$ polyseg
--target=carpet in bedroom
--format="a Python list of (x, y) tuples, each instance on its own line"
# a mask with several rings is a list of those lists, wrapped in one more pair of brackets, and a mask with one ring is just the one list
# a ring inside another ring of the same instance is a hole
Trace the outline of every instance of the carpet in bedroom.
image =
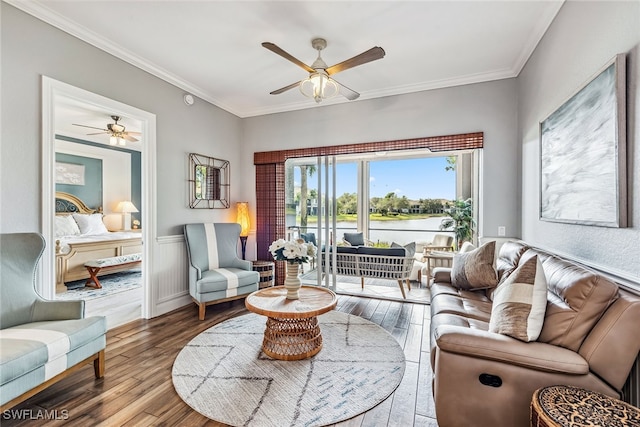
[(85, 287), (86, 279), (66, 283), (67, 291), (63, 293), (56, 294), (56, 300), (75, 300), (79, 299), (88, 300), (112, 295), (118, 293), (142, 287), (142, 271), (138, 269), (129, 271), (110, 274), (98, 277), (103, 288), (98, 289)]

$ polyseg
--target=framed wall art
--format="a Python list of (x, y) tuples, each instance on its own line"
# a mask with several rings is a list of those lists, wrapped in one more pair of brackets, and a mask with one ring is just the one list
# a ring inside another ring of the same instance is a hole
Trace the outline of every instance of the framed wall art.
[(85, 185), (85, 166), (81, 164), (75, 164), (59, 162), (55, 162), (55, 184), (79, 185), (80, 186)]
[(626, 150), (625, 54), (619, 54), (611, 60), (590, 80), (556, 110), (540, 123), (540, 219), (549, 221), (610, 227), (627, 227)]

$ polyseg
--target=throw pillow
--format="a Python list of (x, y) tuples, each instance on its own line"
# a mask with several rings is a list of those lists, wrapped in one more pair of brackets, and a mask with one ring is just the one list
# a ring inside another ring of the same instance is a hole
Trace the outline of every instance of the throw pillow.
[(476, 248), (471, 242), (465, 241), (458, 252), (461, 253), (465, 253), (473, 251)]
[(406, 255), (408, 257), (412, 257), (415, 255), (416, 251), (416, 244), (415, 242), (411, 242), (406, 245), (403, 246), (394, 242), (392, 242), (391, 246), (392, 248), (396, 247), (405, 249)]
[(55, 236), (58, 237), (77, 235), (79, 235), (80, 231), (76, 222), (71, 215), (55, 215)]
[(542, 330), (547, 302), (547, 283), (541, 263), (535, 255), (523, 263), (502, 283), (494, 290), (492, 309), (489, 327), (489, 331), (510, 336), (522, 341), (528, 342), (537, 340)]
[(464, 290), (474, 290), (492, 288), (496, 286), (498, 282), (497, 273), (493, 265), (495, 242), (490, 242), (480, 247), (471, 251), (463, 253), (456, 253), (453, 258), (451, 277), (451, 282), (454, 287)]
[(352, 246), (364, 246), (365, 244), (364, 240), (363, 233), (359, 232), (360, 233), (344, 233), (344, 240)]
[(78, 225), (81, 234), (87, 235), (91, 235), (108, 233), (108, 231), (102, 220), (102, 214), (78, 214), (74, 213), (73, 217)]

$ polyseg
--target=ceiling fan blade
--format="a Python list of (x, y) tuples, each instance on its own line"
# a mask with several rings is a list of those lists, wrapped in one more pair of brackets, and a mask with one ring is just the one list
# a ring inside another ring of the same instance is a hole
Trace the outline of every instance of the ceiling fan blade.
[(356, 99), (361, 95), (357, 92), (356, 92), (349, 88), (338, 82), (334, 79), (332, 77), (332, 80), (340, 86), (340, 93), (348, 99), (352, 101)]
[(376, 60), (381, 59), (385, 56), (385, 51), (380, 47), (376, 46), (360, 54), (353, 57), (342, 62), (327, 68), (325, 71), (330, 75)]
[(276, 45), (270, 42), (262, 42), (262, 46), (271, 51), (279, 55), (302, 68), (311, 73), (315, 72), (315, 70), (309, 66), (305, 64), (282, 49)]
[(271, 92), (270, 93), (271, 95), (275, 95), (280, 94), (291, 89), (292, 89), (300, 84), (300, 82), (296, 82), (289, 85)]
[(99, 135), (109, 133), (111, 132), (106, 131), (105, 132), (91, 133), (85, 135)]
[(133, 131), (127, 131), (124, 133), (131, 135), (142, 135), (142, 133), (141, 132)]
[(133, 137), (128, 134), (125, 134), (121, 136), (126, 140), (132, 142), (136, 142), (139, 140)]
[(77, 126), (89, 128), (94, 129), (96, 129), (104, 131), (108, 131), (108, 129), (101, 128), (97, 127), (90, 126), (78, 124), (73, 124), (71, 125)]

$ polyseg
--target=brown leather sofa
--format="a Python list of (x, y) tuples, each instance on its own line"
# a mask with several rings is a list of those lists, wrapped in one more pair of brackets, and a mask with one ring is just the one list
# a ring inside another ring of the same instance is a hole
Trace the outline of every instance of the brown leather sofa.
[(439, 427), (478, 426), (529, 426), (530, 400), (535, 390), (548, 385), (563, 384), (587, 388), (618, 398), (640, 349), (640, 298), (620, 288), (613, 282), (586, 267), (517, 241), (502, 244), (496, 263), (498, 278), (505, 279), (520, 264), (536, 254), (542, 263), (547, 283), (547, 306), (542, 331), (537, 341), (527, 343), (504, 335), (488, 332), (492, 306), (492, 290), (461, 291), (450, 284), (450, 269), (436, 268), (432, 285), (431, 322), (431, 363), (433, 371), (433, 390)]

